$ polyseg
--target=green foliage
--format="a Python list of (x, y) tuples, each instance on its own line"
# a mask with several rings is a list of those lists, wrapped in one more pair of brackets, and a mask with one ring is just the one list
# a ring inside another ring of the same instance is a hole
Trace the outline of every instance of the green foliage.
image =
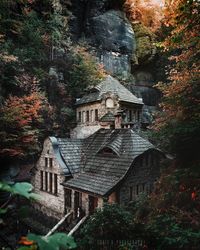
[(27, 238), (32, 241), (36, 242), (39, 249), (40, 250), (57, 250), (61, 249), (65, 250), (66, 249), (74, 249), (76, 248), (76, 244), (74, 241), (73, 237), (67, 235), (63, 233), (57, 233), (47, 237), (33, 234), (28, 234)]
[[(61, 250), (59, 249), (65, 250), (74, 249), (76, 248), (76, 244), (74, 241), (73, 237), (67, 235), (63, 233), (56, 233), (47, 237), (48, 236), (41, 236), (34, 234), (29, 233), (27, 237), (23, 237), (20, 241), (21, 246), (22, 245), (30, 245), (28, 246), (23, 246), (17, 249), (20, 250), (37, 250), (35, 249), (44, 250)], [(38, 195), (32, 192), (33, 188), (31, 184), (26, 182), (18, 183), (12, 184), (14, 185), (9, 185), (6, 183), (0, 182), (0, 190), (4, 191), (9, 192), (14, 195), (18, 195), (24, 197), (28, 199), (38, 199), (42, 198)], [(7, 211), (6, 207), (5, 209), (0, 209), (0, 214), (5, 214)]]
[[(33, 186), (29, 183), (26, 182), (16, 183), (12, 185), (8, 185), (8, 184), (4, 182), (0, 182), (0, 190), (8, 192), (12, 194), (13, 195), (19, 195), (24, 197), (28, 199), (34, 199), (32, 200), (40, 199), (41, 197), (35, 193), (32, 192), (33, 188)], [(3, 214), (5, 214), (7, 211), (7, 209), (5, 208), (0, 208), (0, 215)]]
[(133, 222), (140, 230), (138, 231), (140, 235), (146, 242), (149, 247), (156, 247), (156, 249), (167, 250), (171, 248), (181, 249), (185, 248), (190, 249), (197, 247), (197, 250), (200, 240), (200, 215), (199, 211), (200, 203), (199, 195), (200, 181), (200, 176), (199, 165), (197, 164), (190, 166), (190, 169), (186, 168), (181, 168), (179, 169), (175, 168), (176, 163), (174, 162), (164, 170), (163, 169), (161, 177), (156, 183), (154, 192), (148, 197), (142, 196), (136, 201), (129, 205), (128, 210), (133, 214)]
[(33, 199), (35, 200), (41, 198), (40, 196), (32, 192), (33, 188), (33, 186), (29, 183), (26, 182), (16, 183), (12, 185), (7, 185), (9, 184), (0, 182), (0, 190), (6, 191), (9, 192), (14, 195), (19, 195), (24, 197), (28, 199)]
[[(163, 93), (163, 101), (161, 105), (164, 111), (164, 114), (161, 113), (156, 121), (155, 128), (158, 132), (158, 135), (167, 139), (168, 149), (176, 155), (183, 162), (188, 162), (199, 159), (198, 149), (200, 145), (199, 135), (200, 133), (200, 108), (199, 101), (200, 97), (199, 72), (200, 66), (199, 62), (200, 40), (198, 35), (199, 25), (199, 17), (200, 5), (198, 1), (177, 0), (177, 1), (171, 1), (166, 9), (167, 26), (170, 26), (170, 31), (164, 43), (166, 49), (171, 55), (169, 59), (172, 62), (169, 68), (168, 75), (169, 83), (167, 84), (158, 85), (158, 87)], [(163, 145), (166, 145), (166, 141), (163, 141)]]
[(116, 204), (104, 204), (104, 206), (102, 210), (100, 209), (96, 210), (96, 211), (89, 219), (86, 223), (86, 224), (81, 231), (81, 237), (80, 235), (81, 243), (83, 244), (92, 246), (96, 241), (101, 239), (106, 240), (106, 239), (111, 240), (121, 239), (119, 240), (128, 239), (133, 239), (134, 236), (133, 231), (134, 233), (134, 228), (132, 222), (132, 217), (131, 213), (123, 209), (123, 208)]
[[(78, 47), (74, 48), (71, 44), (68, 28), (68, 18), (69, 14), (68, 7), (70, 1), (48, 0), (20, 0), (16, 1), (12, 0), (6, 1), (0, 1), (0, 86), (2, 97), (0, 94), (0, 103), (2, 106), (0, 120), (0, 138), (2, 141), (1, 151), (15, 157), (27, 155), (36, 155), (40, 149), (40, 142), (53, 131), (58, 135), (65, 136), (73, 125), (75, 116), (73, 110), (73, 106), (75, 98), (80, 96), (88, 86), (95, 85), (102, 77), (102, 69), (96, 63), (93, 57), (83, 48)], [(43, 104), (39, 117), (25, 126), (19, 126), (16, 123), (17, 118), (21, 116), (21, 111), (27, 111), (23, 107), (8, 105), (6, 104), (14, 99), (27, 97), (33, 93), (31, 86), (33, 82), (37, 82), (40, 98), (43, 94), (42, 102)], [(35, 139), (28, 143), (22, 143), (24, 136)], [(54, 76), (51, 73), (51, 68), (55, 68)], [(49, 126), (44, 126), (45, 122)], [(60, 78), (61, 73), (64, 77)], [(51, 103), (51, 107), (47, 104)], [(11, 153), (10, 149), (14, 149)]]
[(88, 87), (92, 87), (96, 85), (105, 77), (105, 73), (102, 67), (95, 61), (94, 57), (90, 55), (84, 47), (78, 47), (74, 48), (71, 55), (72, 57), (72, 66), (69, 73), (69, 90), (72, 96), (76, 97), (80, 97), (80, 94), (84, 92)]

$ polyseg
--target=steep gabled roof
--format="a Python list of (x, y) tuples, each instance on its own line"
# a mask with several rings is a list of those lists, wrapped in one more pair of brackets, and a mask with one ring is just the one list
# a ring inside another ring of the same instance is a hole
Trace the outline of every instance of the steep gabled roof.
[(94, 88), (92, 93), (89, 93), (85, 95), (80, 99), (76, 102), (76, 105), (80, 105), (93, 102), (102, 100), (102, 97), (105, 95), (103, 94), (111, 93), (117, 96), (118, 96), (119, 100), (120, 101), (137, 104), (143, 105), (143, 102), (134, 95), (116, 79), (111, 76), (107, 76), (103, 81)]
[[(69, 187), (83, 190), (87, 192), (94, 193), (100, 195), (105, 195), (116, 185), (122, 180), (132, 165), (135, 158), (150, 149), (153, 149), (154, 147), (150, 142), (146, 140), (141, 137), (131, 129), (121, 129), (109, 130), (101, 129), (88, 138), (84, 140), (82, 150), (82, 169), (78, 176), (64, 183), (65, 186)], [(101, 151), (104, 147), (108, 147), (112, 149), (116, 154), (106, 155), (108, 154), (101, 153)]]
[(50, 141), (51, 141), (54, 152), (55, 155), (61, 169), (63, 174), (65, 174), (67, 176), (71, 176), (71, 172), (69, 168), (64, 161), (60, 151), (59, 142), (58, 144), (58, 139), (55, 137), (49, 137)]
[(61, 155), (65, 163), (70, 170), (70, 171), (72, 175), (75, 173), (79, 172), (81, 163), (81, 159), (82, 151), (83, 140), (79, 139), (61, 138), (57, 138)]

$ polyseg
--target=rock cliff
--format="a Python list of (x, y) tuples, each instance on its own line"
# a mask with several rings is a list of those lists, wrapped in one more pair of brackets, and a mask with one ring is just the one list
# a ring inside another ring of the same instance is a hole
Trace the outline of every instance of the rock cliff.
[(123, 1), (101, 0), (103, 1), (93, 0), (76, 0), (72, 1), (71, 12), (70, 28), (72, 35), (72, 39), (77, 42), (78, 40), (82, 39), (88, 43), (93, 48), (92, 51), (96, 56), (98, 61), (102, 63), (107, 71), (114, 76), (120, 77), (122, 79), (131, 79), (128, 84), (131, 91), (139, 97), (142, 97), (145, 104), (145, 111), (150, 122), (151, 113), (155, 108), (159, 99), (159, 93), (153, 87), (157, 79), (155, 66), (157, 53), (155, 44), (155, 35), (140, 23), (131, 24), (123, 10)]

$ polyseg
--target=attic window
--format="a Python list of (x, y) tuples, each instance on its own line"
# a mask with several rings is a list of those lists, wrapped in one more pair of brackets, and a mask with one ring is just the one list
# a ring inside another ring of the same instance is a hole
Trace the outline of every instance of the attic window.
[(114, 102), (112, 98), (107, 98), (106, 101), (106, 107), (109, 108), (113, 108), (114, 106)]
[(107, 147), (103, 148), (99, 153), (100, 153), (104, 155), (116, 155), (116, 154), (111, 148)]

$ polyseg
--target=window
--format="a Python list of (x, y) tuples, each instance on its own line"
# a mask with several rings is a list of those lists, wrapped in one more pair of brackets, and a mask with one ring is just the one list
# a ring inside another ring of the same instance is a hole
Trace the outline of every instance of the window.
[(45, 172), (45, 191), (48, 191), (48, 172)]
[(82, 122), (85, 123), (85, 111), (83, 111), (82, 114)]
[(133, 187), (130, 187), (129, 190), (129, 200), (132, 201), (133, 199)]
[(53, 182), (52, 177), (52, 173), (49, 173), (49, 192), (52, 193), (52, 180)]
[(148, 166), (148, 154), (146, 154), (145, 157), (145, 166)]
[(150, 194), (151, 190), (150, 192), (150, 184), (146, 184), (145, 187), (145, 192), (146, 194)]
[(74, 204), (76, 208), (81, 207), (82, 207), (82, 193), (77, 191), (75, 191), (74, 196), (75, 201), (74, 199), (75, 204)]
[(43, 176), (43, 171), (40, 171), (40, 189), (43, 190), (44, 189)]
[(129, 110), (129, 121), (131, 122), (133, 119), (132, 114), (132, 110)]
[(49, 158), (49, 165), (51, 169), (53, 166), (53, 159), (51, 158)]
[(136, 188), (136, 195), (139, 195), (139, 185), (137, 185)]
[(111, 148), (107, 147), (103, 148), (100, 152), (101, 154), (108, 155), (116, 155), (116, 154)]
[(78, 122), (81, 122), (81, 112), (78, 112)]
[(143, 182), (142, 187), (142, 192), (145, 192), (145, 184)]
[(107, 98), (106, 101), (106, 107), (109, 108), (113, 108), (114, 106), (114, 102), (112, 98)]
[(92, 109), (90, 112), (91, 122), (95, 121), (94, 120), (94, 111)]
[(58, 191), (58, 182), (57, 184), (58, 181), (57, 174), (54, 174), (54, 194), (56, 195)]
[(133, 112), (134, 117), (133, 118), (135, 123), (137, 120), (137, 111), (135, 109)]
[(65, 206), (71, 208), (71, 203), (72, 199), (71, 201), (72, 190), (70, 189), (65, 189)]
[(138, 109), (137, 111), (136, 115), (137, 113), (137, 118), (136, 118), (138, 122), (140, 119), (140, 111)]
[(48, 167), (48, 159), (49, 158), (45, 157), (45, 167)]
[(98, 109), (95, 109), (95, 121), (98, 121)]
[(86, 122), (89, 122), (89, 111), (87, 111), (86, 114)]

